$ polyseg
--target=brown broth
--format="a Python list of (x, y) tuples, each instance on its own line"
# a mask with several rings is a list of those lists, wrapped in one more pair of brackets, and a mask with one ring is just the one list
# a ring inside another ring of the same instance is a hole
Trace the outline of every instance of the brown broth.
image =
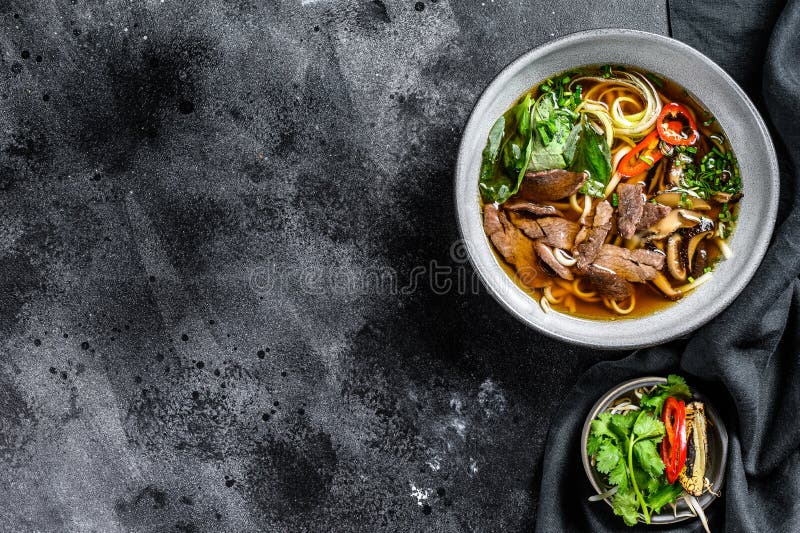
[[(549, 304), (553, 309), (559, 312), (582, 318), (597, 320), (616, 320), (642, 317), (662, 310), (677, 302), (670, 301), (657, 289), (649, 283), (633, 283), (636, 304), (632, 312), (625, 315), (621, 315), (609, 309), (601, 302), (588, 302), (575, 298), (575, 311), (571, 312), (562, 304)], [(695, 114), (696, 123), (701, 135), (697, 145), (698, 152), (695, 160), (699, 162), (703, 154), (710, 150), (709, 135), (721, 135), (724, 139), (723, 145), (729, 152), (731, 148), (721, 127), (716, 120), (709, 126), (704, 126), (702, 122), (712, 116), (708, 111), (696, 98), (675, 82), (656, 74), (652, 75), (663, 83), (660, 87), (645, 71), (629, 67), (622, 67), (631, 72), (637, 72), (646, 76), (653, 82), (657, 92), (664, 100), (683, 104)], [(537, 300), (543, 297), (540, 289), (531, 289), (521, 283), (512, 265), (508, 264), (492, 245), (493, 252), (504, 270), (520, 288)], [(705, 249), (708, 255), (708, 265), (715, 265), (721, 258), (721, 253), (717, 245), (709, 240), (703, 240), (700, 247)], [(574, 78), (579, 75), (596, 75), (600, 67), (590, 65), (552, 77), (557, 78), (568, 75)], [(703, 213), (716, 222), (721, 209), (718, 204), (711, 203), (712, 209)], [(539, 84), (527, 92), (522, 94), (515, 104), (521, 101), (529, 93), (534, 100), (540, 96)], [(581, 216), (571, 209), (565, 212), (565, 217), (576, 222)], [(663, 272), (675, 287), (689, 282), (677, 282), (671, 279), (665, 267)], [(582, 82), (583, 92), (587, 92), (595, 82)], [(625, 182), (633, 183), (641, 182), (641, 178), (628, 178)], [(738, 211), (738, 204), (729, 207), (734, 214)], [(645, 191), (647, 191), (649, 182), (645, 182)], [(481, 210), (484, 201), (480, 198)], [(624, 109), (627, 113), (632, 110)]]

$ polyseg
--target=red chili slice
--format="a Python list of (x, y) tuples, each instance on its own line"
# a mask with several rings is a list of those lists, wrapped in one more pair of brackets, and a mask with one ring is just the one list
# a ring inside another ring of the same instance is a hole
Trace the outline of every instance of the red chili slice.
[(678, 449), (676, 455), (676, 479), (685, 465), (687, 453), (688, 444), (686, 432), (686, 424), (685, 403), (679, 400), (676, 415), (675, 439), (678, 444)]
[(627, 177), (632, 177), (644, 173), (654, 166), (664, 155), (659, 147), (660, 136), (657, 130), (651, 133), (632, 149), (629, 153), (625, 155), (618, 165), (617, 172), (621, 175)]
[(665, 474), (669, 483), (674, 483), (685, 465), (687, 449), (685, 405), (684, 401), (679, 401), (670, 396), (666, 401), (663, 410), (662, 417), (665, 427), (666, 435), (662, 441), (660, 450), (662, 459), (665, 465)]
[(692, 145), (698, 140), (699, 136), (695, 122), (689, 110), (684, 106), (678, 103), (673, 102), (663, 107), (657, 121), (657, 128), (658, 134), (662, 140), (672, 145)]

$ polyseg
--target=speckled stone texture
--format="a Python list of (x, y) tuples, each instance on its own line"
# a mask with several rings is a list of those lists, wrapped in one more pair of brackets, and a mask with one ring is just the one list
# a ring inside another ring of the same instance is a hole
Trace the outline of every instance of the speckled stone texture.
[[(523, 531), (533, 523), (543, 442), (550, 417), (566, 391), (590, 363), (621, 354), (595, 353), (554, 342), (518, 324), (483, 291), (458, 286), (472, 275), (458, 250), (451, 177), (460, 130), (481, 90), (506, 63), (538, 44), (576, 30), (618, 25), (667, 33), (666, 9), (662, 1), (318, 1), (6, 0), (0, 2), (0, 337), (0, 530), (20, 532), (305, 531)], [(442, 267), (445, 276), (433, 282), (432, 269)]]

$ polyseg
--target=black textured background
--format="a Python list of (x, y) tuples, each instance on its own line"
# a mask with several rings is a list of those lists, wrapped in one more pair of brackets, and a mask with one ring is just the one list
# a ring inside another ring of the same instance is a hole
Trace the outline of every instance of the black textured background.
[(494, 75), (519, 54), (556, 36), (591, 27), (620, 26), (667, 33), (665, 3), (615, 0), (529, 2), (432, 0), (176, 1), (0, 0), (0, 339), (0, 530), (11, 531), (523, 531), (533, 525), (543, 442), (553, 410), (581, 372), (595, 361), (622, 354), (594, 353), (552, 341), (518, 324), (487, 295), (435, 290), (422, 278), (415, 290), (397, 291), (378, 283), (346, 291), (347, 282), (374, 279), (375, 273), (395, 273), (401, 287), (434, 261), (459, 271), (451, 175), (460, 131), (475, 100)]

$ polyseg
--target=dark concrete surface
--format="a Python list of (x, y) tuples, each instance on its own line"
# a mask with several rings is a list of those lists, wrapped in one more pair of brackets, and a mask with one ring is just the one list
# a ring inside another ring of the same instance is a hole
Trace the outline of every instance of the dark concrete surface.
[(451, 176), (460, 131), (476, 98), (494, 75), (517, 55), (548, 40), (584, 28), (622, 26), (667, 33), (666, 9), (663, 2), (617, 1), (258, 1), (4, 0), (0, 2), (0, 338), (0, 531), (522, 531), (530, 528), (535, 511), (542, 447), (549, 421), (565, 392), (590, 363), (621, 354), (596, 353), (555, 342), (521, 326), (485, 293), (457, 281), (473, 276), (457, 247)]

